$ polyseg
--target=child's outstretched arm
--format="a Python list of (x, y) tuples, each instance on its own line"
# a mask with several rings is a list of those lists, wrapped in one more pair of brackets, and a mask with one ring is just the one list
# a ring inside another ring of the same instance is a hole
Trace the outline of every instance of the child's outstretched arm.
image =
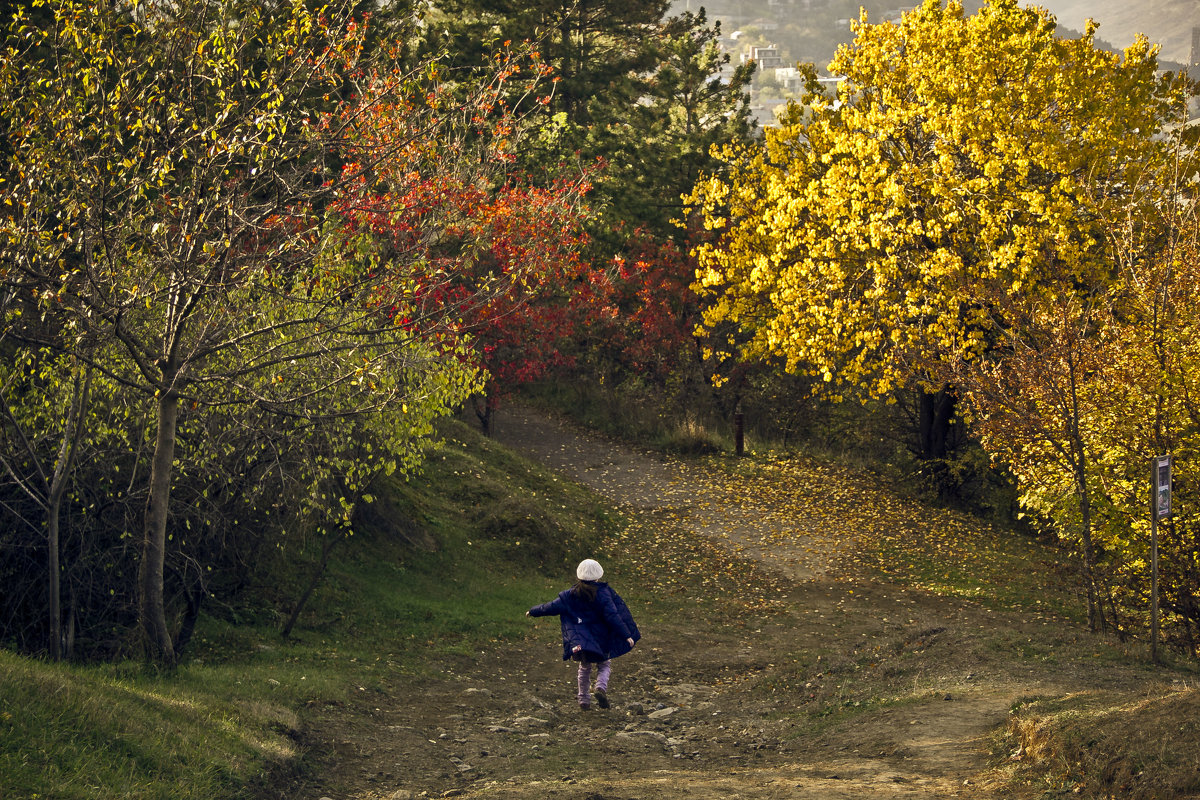
[(564, 614), (565, 607), (561, 598), (557, 598), (550, 602), (535, 606), (527, 611), (525, 615), (529, 617), (554, 616)]

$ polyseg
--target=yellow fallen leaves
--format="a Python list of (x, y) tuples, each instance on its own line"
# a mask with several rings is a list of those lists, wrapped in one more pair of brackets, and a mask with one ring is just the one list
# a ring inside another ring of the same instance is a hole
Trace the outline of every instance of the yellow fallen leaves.
[(1029, 565), (1029, 559), (1050, 557), (1012, 532), (998, 530), (976, 518), (946, 509), (937, 509), (897, 494), (875, 476), (801, 458), (790, 457), (737, 463), (738, 475), (722, 460), (677, 462), (667, 465), (671, 478), (658, 488), (658, 507), (637, 510), (612, 544), (635, 572), (631, 579), (659, 592), (733, 598), (752, 611), (783, 608), (790, 579), (824, 578), (845, 581), (874, 575), (943, 594), (982, 599), (995, 598)]

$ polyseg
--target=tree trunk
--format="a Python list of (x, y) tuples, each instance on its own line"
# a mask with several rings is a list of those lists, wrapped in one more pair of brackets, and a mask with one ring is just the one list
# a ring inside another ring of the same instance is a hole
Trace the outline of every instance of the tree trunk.
[(178, 634), (175, 638), (173, 649), (174, 654), (177, 659), (186, 648), (192, 637), (202, 606), (205, 593), (205, 587), (202, 578), (185, 590), (186, 610)]
[(736, 401), (733, 419), (734, 425), (735, 454), (739, 457), (743, 457), (745, 452), (744, 441), (744, 415), (740, 398)]
[(50, 630), (49, 653), (53, 661), (61, 661), (63, 654), (63, 633), (62, 629), (60, 527), (62, 500), (65, 494), (83, 424), (83, 417), (88, 404), (91, 376), (90, 368), (81, 381), (78, 371), (74, 374), (74, 395), (70, 404), (62, 440), (47, 491), (46, 500), (46, 524), (48, 559), (47, 577)]
[(68, 659), (72, 659), (74, 652), (74, 647), (77, 625), (77, 614), (78, 602), (73, 590), (70, 590), (68, 607), (66, 617), (67, 621), (64, 636), (64, 657)]
[(494, 427), (494, 422), (496, 403), (493, 396), (490, 391), (483, 397), (482, 408), (478, 396), (472, 397), (472, 402), (475, 413), (480, 424), (482, 433), (489, 438), (493, 437)]
[(1097, 564), (1094, 545), (1092, 539), (1090, 496), (1087, 472), (1087, 451), (1081, 428), (1081, 413), (1078, 395), (1078, 367), (1073, 350), (1069, 355), (1067, 377), (1069, 381), (1070, 417), (1069, 422), (1070, 444), (1080, 511), (1081, 532), (1085, 586), (1087, 594), (1087, 611), (1089, 630), (1097, 632), (1103, 623), (1103, 612), (1098, 595)]
[(149, 494), (145, 515), (141, 559), (139, 567), (139, 615), (150, 659), (172, 667), (175, 662), (175, 654), (165, 614), (164, 589), (165, 543), (179, 405), (178, 397), (172, 387), (174, 378), (164, 373), (163, 389), (159, 395), (157, 411), (157, 432), (151, 467)]
[(51, 660), (56, 662), (62, 660), (62, 630), (61, 583), (59, 513), (59, 503), (51, 501), (47, 509), (47, 520), (46, 524), (48, 555), (48, 588), (50, 632), (49, 637), (49, 652)]
[(1083, 549), (1084, 582), (1087, 594), (1087, 612), (1089, 631), (1096, 632), (1101, 627), (1102, 615), (1098, 600), (1097, 589), (1097, 567), (1094, 547), (1091, 534), (1090, 501), (1086, 473), (1086, 464), (1081, 453), (1077, 453), (1076, 479), (1081, 519), (1081, 537)]
[(944, 459), (951, 449), (950, 443), (953, 419), (956, 408), (956, 397), (950, 388), (943, 388), (934, 394), (920, 389), (919, 400), (918, 439), (918, 455), (923, 459)]

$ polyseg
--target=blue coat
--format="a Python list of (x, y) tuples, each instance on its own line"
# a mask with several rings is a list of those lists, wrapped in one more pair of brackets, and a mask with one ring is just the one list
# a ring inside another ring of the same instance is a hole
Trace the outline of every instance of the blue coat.
[(563, 590), (554, 601), (530, 608), (529, 615), (535, 617), (559, 615), (561, 622), (564, 661), (570, 659), (575, 646), (581, 647), (587, 660), (598, 662), (623, 655), (632, 649), (628, 640), (638, 641), (641, 637), (630, 611), (621, 597), (605, 582), (596, 582), (598, 589), (595, 600), (589, 602), (571, 589)]

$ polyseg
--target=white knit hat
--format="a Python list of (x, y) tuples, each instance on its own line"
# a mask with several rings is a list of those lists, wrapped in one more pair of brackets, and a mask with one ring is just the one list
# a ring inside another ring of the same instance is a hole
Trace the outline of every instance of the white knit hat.
[(585, 581), (598, 581), (603, 575), (603, 569), (598, 562), (592, 559), (584, 559), (578, 566), (576, 571), (577, 579)]

